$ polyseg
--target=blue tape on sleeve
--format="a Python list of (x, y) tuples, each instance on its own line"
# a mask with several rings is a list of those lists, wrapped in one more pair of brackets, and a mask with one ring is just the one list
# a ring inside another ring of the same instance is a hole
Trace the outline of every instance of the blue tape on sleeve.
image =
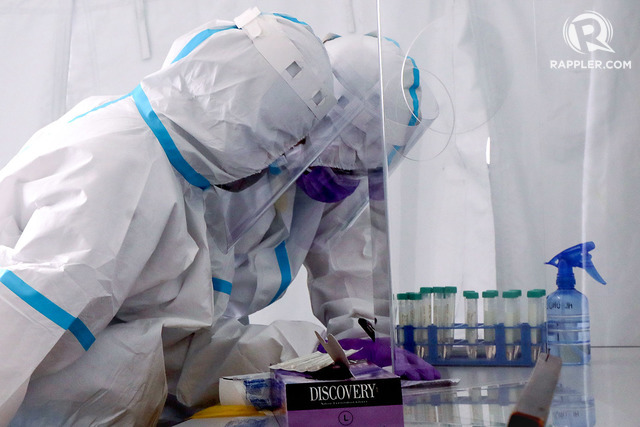
[(222, 279), (217, 278), (213, 277), (215, 278), (212, 278), (213, 286), (214, 290), (220, 292), (230, 295), (232, 288), (232, 283)]
[(10, 290), (29, 305), (60, 327), (71, 332), (76, 338), (85, 350), (89, 349), (95, 340), (94, 336), (91, 332), (81, 320), (73, 316), (57, 305), (35, 289), (30, 286), (11, 271), (7, 270), (3, 270), (0, 276), (0, 281)]

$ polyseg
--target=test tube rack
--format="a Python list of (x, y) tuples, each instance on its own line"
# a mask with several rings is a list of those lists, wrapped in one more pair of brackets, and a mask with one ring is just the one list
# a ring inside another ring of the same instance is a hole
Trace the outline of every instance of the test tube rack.
[[(432, 324), (426, 327), (416, 327), (409, 325), (396, 327), (398, 334), (402, 334), (403, 339), (398, 341), (404, 349), (419, 355), (432, 365), (449, 366), (534, 366), (536, 362), (538, 353), (546, 351), (546, 324), (532, 327), (527, 322), (511, 327), (507, 327), (501, 324), (470, 326), (464, 324), (456, 324), (450, 327), (440, 327)], [(453, 328), (455, 337), (456, 332), (474, 329), (495, 332), (495, 340), (489, 341), (478, 339), (476, 343), (470, 343), (464, 339), (454, 339), (450, 342), (438, 341), (439, 332), (450, 332)], [(519, 340), (506, 344), (506, 330), (515, 330), (520, 332)], [(475, 346), (477, 350), (477, 357), (471, 358), (466, 355), (468, 346)], [(532, 343), (531, 335), (534, 330), (539, 330), (540, 343)], [(507, 358), (507, 347), (518, 348), (515, 357)], [(416, 336), (424, 335), (415, 332), (427, 330), (427, 341), (416, 339)], [(494, 347), (496, 354), (492, 357), (487, 357), (486, 348)]]

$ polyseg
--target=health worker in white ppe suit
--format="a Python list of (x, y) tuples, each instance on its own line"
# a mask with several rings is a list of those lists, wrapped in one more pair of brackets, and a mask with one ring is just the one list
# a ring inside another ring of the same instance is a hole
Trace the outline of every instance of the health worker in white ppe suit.
[[(360, 318), (367, 319), (381, 331), (388, 330), (388, 319), (376, 318), (372, 277), (384, 242), (378, 241), (378, 251), (372, 250), (372, 239), (381, 239), (380, 233), (372, 233), (372, 225), (383, 216), (382, 163), (388, 159), (394, 167), (409, 143), (415, 142), (438, 114), (436, 100), (428, 89), (420, 87), (417, 69), (394, 42), (382, 38), (382, 56), (385, 67), (396, 76), (385, 91), (387, 124), (389, 148), (385, 149), (382, 138), (381, 122), (378, 38), (370, 35), (350, 35), (331, 38), (324, 43), (332, 63), (337, 104), (323, 121), (312, 130), (306, 143), (324, 146), (326, 137), (330, 142), (315, 161), (260, 219), (237, 242), (226, 254), (220, 251), (215, 254), (216, 313), (221, 313), (213, 333), (199, 332), (193, 338), (176, 388), (178, 400), (190, 406), (215, 402), (219, 396), (217, 380), (220, 376), (251, 372), (263, 372), (281, 359), (316, 350), (315, 325), (302, 323), (276, 322), (268, 326), (244, 325), (242, 319), (278, 300), (303, 265), (308, 273), (308, 284), (313, 312), (332, 334), (352, 348), (368, 347), (367, 357), (375, 362), (384, 362), (373, 353), (384, 355), (384, 348), (371, 348), (372, 342), (358, 324)], [(208, 201), (208, 224), (211, 229), (221, 226), (220, 218), (232, 216), (238, 210), (220, 211), (219, 206), (259, 206), (259, 191), (278, 171), (273, 169), (247, 190), (227, 196), (239, 199), (238, 203), (220, 203), (223, 194), (212, 192)], [(427, 363), (409, 354), (397, 352), (402, 365), (400, 373), (415, 379), (438, 379), (440, 374)], [(371, 199), (372, 203), (348, 229), (344, 229)], [(333, 125), (341, 130), (337, 136), (330, 129)], [(387, 297), (380, 297), (380, 303), (388, 305)], [(260, 353), (249, 350), (260, 347)]]
[(162, 69), (145, 77), (131, 93), (119, 98), (90, 98), (47, 127), (37, 132), (0, 173), (0, 380), (0, 425), (153, 425), (158, 421), (174, 372), (170, 371), (184, 355), (194, 331), (212, 327), (215, 317), (212, 271), (220, 268), (205, 222), (205, 195), (217, 185), (233, 184), (261, 172), (304, 138), (334, 103), (330, 63), (321, 42), (305, 24), (281, 15), (248, 12), (232, 22), (213, 22), (176, 41)]

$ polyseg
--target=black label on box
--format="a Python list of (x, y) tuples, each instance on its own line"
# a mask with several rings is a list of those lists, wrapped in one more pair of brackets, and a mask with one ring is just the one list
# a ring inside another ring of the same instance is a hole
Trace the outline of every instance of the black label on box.
[(359, 380), (335, 382), (320, 382), (297, 384), (286, 384), (287, 411), (301, 410), (352, 407), (398, 405), (402, 405), (402, 398), (400, 378), (387, 378), (385, 379)]

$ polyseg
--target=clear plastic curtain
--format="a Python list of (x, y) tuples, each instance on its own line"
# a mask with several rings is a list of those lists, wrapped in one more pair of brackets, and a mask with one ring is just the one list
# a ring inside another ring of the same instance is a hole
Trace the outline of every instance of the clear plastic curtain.
[(381, 28), (385, 36), (396, 38), (419, 67), (422, 85), (428, 86), (437, 101), (439, 115), (389, 178), (392, 275), (395, 292), (417, 291), (420, 287), (453, 285), (478, 290), (495, 288), (494, 232), (488, 169), (486, 161), (488, 122), (503, 101), (504, 93), (496, 90), (492, 99), (485, 98), (485, 73), (476, 66), (482, 59), (481, 52), (474, 47), (474, 37), (469, 28), (470, 2), (428, 2), (406, 1), (400, 9), (392, 1), (381, 1)]
[(522, 289), (545, 288), (548, 294), (555, 289), (555, 268), (543, 264), (564, 249), (584, 241), (594, 241), (593, 261), (608, 284), (604, 287), (577, 270), (578, 288), (589, 297), (593, 345), (639, 345), (640, 335), (627, 327), (640, 298), (635, 289), (633, 262), (640, 254), (638, 184), (638, 115), (640, 108), (638, 64), (638, 22), (640, 6), (632, 1), (476, 1), (406, 2), (398, 9), (395, 2), (382, 1), (381, 27), (416, 49), (409, 51), (419, 64), (434, 74), (448, 96), (442, 97), (442, 105), (452, 104), (451, 139), (442, 153), (433, 159), (414, 162), (391, 176), (391, 230), (394, 290), (415, 290), (422, 286), (450, 284), (466, 289)]

